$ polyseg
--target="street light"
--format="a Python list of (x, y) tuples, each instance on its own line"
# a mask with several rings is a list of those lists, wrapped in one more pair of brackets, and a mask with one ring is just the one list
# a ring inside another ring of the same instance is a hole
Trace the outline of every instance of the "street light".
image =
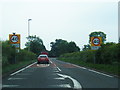
[[(31, 41), (29, 40), (30, 32), (30, 21), (33, 19), (28, 19), (28, 41)], [(29, 44), (28, 51), (30, 51), (30, 42)]]
[(28, 19), (28, 38), (30, 35), (30, 21), (33, 19)]

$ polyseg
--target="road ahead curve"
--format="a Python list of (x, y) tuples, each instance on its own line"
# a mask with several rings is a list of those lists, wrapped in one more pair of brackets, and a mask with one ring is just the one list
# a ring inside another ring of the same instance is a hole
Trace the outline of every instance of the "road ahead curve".
[(31, 88), (36, 89), (43, 88), (50, 89), (48, 88), (53, 88), (58, 89), (56, 88), (62, 89), (66, 88), (67, 89), (76, 89), (81, 90), (87, 88), (99, 88), (104, 89), (102, 88), (107, 88), (115, 90), (117, 87), (118, 89), (118, 81), (119, 79), (113, 76), (112, 76), (102, 73), (92, 70), (82, 67), (72, 64), (57, 60), (55, 59), (57, 58), (50, 58), (50, 64), (36, 64), (36, 62), (18, 71), (11, 74), (7, 77), (3, 78), (2, 84), (3, 90), (7, 89), (7, 90), (15, 88), (17, 89), (18, 88), (24, 89)]

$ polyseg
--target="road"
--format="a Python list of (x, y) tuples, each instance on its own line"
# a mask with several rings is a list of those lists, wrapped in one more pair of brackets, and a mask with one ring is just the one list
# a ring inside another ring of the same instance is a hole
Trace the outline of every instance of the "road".
[[(36, 62), (22, 69), (11, 74), (7, 77), (3, 78), (2, 84), (3, 90), (8, 90), (12, 88), (31, 88), (35, 89), (44, 88), (48, 89), (49, 88), (58, 88), (62, 89), (66, 88), (71, 89), (76, 89), (81, 90), (87, 88), (101, 88), (101, 89), (105, 88), (109, 88), (109, 90), (113, 89), (118, 88), (118, 80), (120, 80), (116, 77), (102, 73), (90, 69), (84, 68), (86, 67), (81, 67), (74, 64), (67, 63), (59, 60), (56, 60), (56, 58), (50, 58), (50, 64), (37, 64)], [(117, 90), (119, 89), (116, 89)]]

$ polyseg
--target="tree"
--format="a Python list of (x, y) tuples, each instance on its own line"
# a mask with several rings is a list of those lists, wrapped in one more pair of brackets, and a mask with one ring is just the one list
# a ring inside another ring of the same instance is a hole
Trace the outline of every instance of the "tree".
[(43, 44), (42, 38), (41, 40), (38, 36), (37, 38), (35, 34), (35, 36), (31, 36), (27, 37), (27, 38), (29, 42), (26, 42), (25, 47), (26, 45), (26, 49), (30, 48), (30, 51), (38, 55), (43, 51), (46, 51), (46, 49), (44, 45)]
[(90, 42), (91, 37), (102, 37), (102, 42), (104, 43), (106, 40), (106, 34), (104, 32), (98, 31), (100, 32), (93, 32), (89, 34), (89, 44)]
[(76, 43), (72, 41), (68, 43), (68, 52), (70, 53), (80, 51), (80, 48), (75, 44)]
[(84, 45), (83, 51), (90, 50), (91, 48), (92, 47), (88, 44), (86, 45)]
[(56, 39), (55, 42), (51, 42), (50, 45), (51, 43), (51, 51), (50, 52), (51, 56), (60, 56), (62, 54), (66, 53), (70, 53), (78, 51), (80, 51), (79, 47), (77, 46), (76, 46), (75, 42), (70, 42), (70, 43), (65, 40), (60, 39)]

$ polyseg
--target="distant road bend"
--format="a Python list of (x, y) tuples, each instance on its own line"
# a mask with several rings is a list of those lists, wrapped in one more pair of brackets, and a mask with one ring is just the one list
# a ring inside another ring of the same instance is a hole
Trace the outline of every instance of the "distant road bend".
[(116, 77), (112, 76), (102, 73), (89, 69), (72, 64), (57, 60), (55, 59), (57, 58), (50, 58), (50, 64), (37, 64), (36, 62), (20, 70), (13, 73), (7, 77), (3, 78), (2, 84), (3, 90), (8, 89), (12, 90), (12, 88), (32, 88), (36, 89), (43, 88), (59, 88), (63, 89), (65, 88), (72, 89), (76, 89), (81, 90), (85, 88), (110, 88), (114, 90), (114, 89), (118, 88), (118, 80), (120, 80)]

